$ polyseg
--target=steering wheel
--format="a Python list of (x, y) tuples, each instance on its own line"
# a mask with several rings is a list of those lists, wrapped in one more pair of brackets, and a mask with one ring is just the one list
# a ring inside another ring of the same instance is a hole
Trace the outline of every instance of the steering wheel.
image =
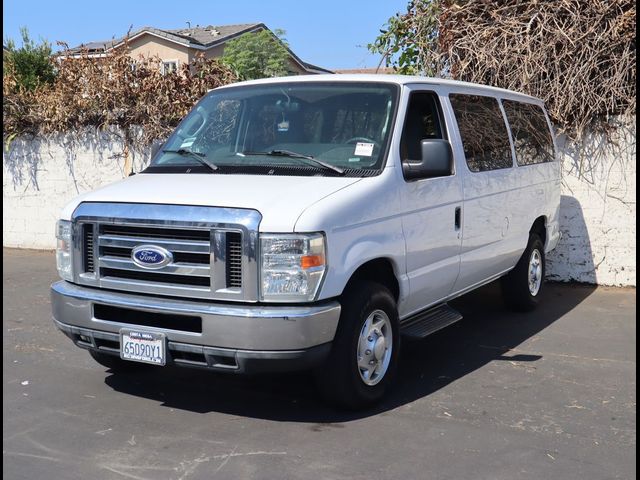
[(377, 147), (380, 146), (378, 142), (372, 139), (365, 137), (352, 137), (344, 142), (344, 143), (349, 144), (361, 142), (371, 143), (373, 144)]

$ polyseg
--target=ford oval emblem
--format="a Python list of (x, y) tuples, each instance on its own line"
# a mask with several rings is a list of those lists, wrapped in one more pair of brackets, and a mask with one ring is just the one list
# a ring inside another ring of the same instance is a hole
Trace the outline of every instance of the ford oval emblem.
[(167, 250), (161, 247), (152, 245), (139, 245), (132, 250), (131, 258), (136, 265), (148, 269), (158, 269), (167, 265), (173, 261), (173, 255)]

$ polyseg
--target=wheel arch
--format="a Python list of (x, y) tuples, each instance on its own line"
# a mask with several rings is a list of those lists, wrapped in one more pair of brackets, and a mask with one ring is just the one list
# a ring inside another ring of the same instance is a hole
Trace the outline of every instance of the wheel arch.
[(542, 240), (543, 244), (546, 248), (547, 242), (547, 217), (543, 215), (535, 219), (529, 232), (530, 234), (535, 233), (539, 235)]
[(382, 285), (389, 289), (397, 303), (400, 298), (400, 283), (392, 261), (389, 257), (381, 257), (369, 260), (360, 265), (351, 275), (343, 290), (343, 294), (352, 286), (360, 281), (366, 280), (373, 281)]

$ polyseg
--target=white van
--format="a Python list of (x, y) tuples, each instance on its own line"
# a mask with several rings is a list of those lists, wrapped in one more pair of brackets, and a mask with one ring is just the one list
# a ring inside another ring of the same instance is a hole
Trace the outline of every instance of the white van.
[(142, 172), (73, 200), (63, 211), (57, 227), (57, 262), (62, 281), (51, 285), (54, 324), (102, 365), (115, 370), (150, 364), (195, 367), (239, 373), (302, 369), (315, 370), (323, 395), (339, 405), (358, 409), (380, 399), (395, 377), (402, 336), (424, 337), (462, 318), (446, 302), (503, 276), (506, 302), (518, 311), (535, 307), (543, 287), (545, 254), (555, 247), (559, 239), (560, 165), (556, 160), (551, 124), (541, 101), (523, 94), (479, 85), (418, 77), (362, 75), (317, 75), (244, 82), (212, 90), (191, 111)]

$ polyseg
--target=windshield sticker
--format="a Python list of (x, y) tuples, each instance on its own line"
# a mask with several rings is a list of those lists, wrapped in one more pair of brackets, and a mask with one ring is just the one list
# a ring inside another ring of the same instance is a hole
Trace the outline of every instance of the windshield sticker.
[(374, 143), (357, 143), (355, 148), (354, 155), (359, 156), (372, 156), (374, 147)]
[(360, 158), (358, 157), (352, 157), (348, 159), (348, 162), (359, 162), (360, 160)]
[(190, 137), (192, 138), (186, 138), (181, 145), (180, 148), (188, 148), (192, 146), (196, 139), (195, 137)]

